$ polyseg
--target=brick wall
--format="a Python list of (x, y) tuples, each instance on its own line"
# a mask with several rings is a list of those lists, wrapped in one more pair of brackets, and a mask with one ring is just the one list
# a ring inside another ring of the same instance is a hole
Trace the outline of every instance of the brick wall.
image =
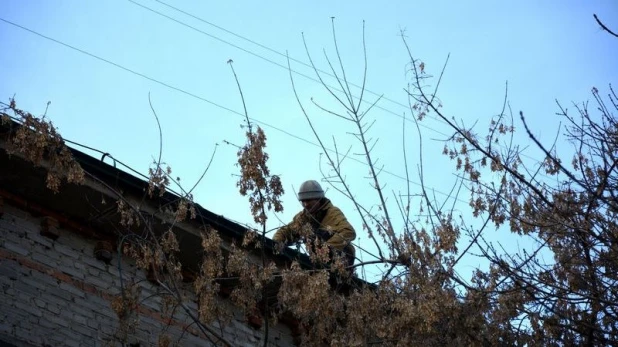
[[(116, 255), (109, 265), (95, 259), (93, 255), (96, 240), (90, 240), (68, 230), (59, 229), (61, 236), (55, 241), (40, 235), (41, 219), (6, 203), (0, 221), (0, 346), (7, 343), (14, 346), (119, 346), (120, 321), (111, 307), (111, 300), (120, 293), (120, 273)], [(191, 323), (191, 319), (180, 309), (175, 310), (171, 320), (161, 314), (162, 305), (160, 296), (156, 295), (160, 288), (144, 280), (144, 274), (136, 269), (128, 259), (124, 259), (121, 264), (124, 284), (137, 277), (141, 291), (138, 322), (135, 330), (128, 335), (127, 343), (142, 346), (157, 345), (158, 336), (163, 332), (170, 337), (172, 342), (182, 346), (204, 346), (211, 345)], [(225, 326), (210, 326), (218, 331), (235, 346), (262, 346), (263, 331), (251, 328), (242, 314), (233, 310), (234, 318)], [(269, 346), (293, 346), (291, 332), (285, 325), (270, 327)], [(196, 304), (190, 299), (187, 304), (196, 313)], [(223, 299), (222, 304), (231, 305)]]

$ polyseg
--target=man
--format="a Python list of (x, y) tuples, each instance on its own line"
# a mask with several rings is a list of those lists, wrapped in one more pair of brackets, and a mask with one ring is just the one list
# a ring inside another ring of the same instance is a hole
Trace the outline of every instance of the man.
[(274, 241), (288, 244), (299, 241), (304, 238), (312, 240), (319, 239), (327, 245), (335, 253), (345, 256), (348, 266), (353, 265), (354, 261), (355, 250), (350, 241), (355, 239), (356, 235), (354, 230), (340, 209), (334, 206), (329, 199), (325, 198), (325, 194), (318, 182), (314, 180), (310, 180), (301, 184), (298, 194), (298, 198), (304, 209), (296, 215), (291, 223), (279, 229), (273, 236)]

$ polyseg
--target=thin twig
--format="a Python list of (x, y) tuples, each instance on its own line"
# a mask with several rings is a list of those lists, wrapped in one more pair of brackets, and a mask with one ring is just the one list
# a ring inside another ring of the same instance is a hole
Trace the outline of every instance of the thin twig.
[(600, 21), (596, 14), (593, 14), (593, 16), (598, 24), (600, 25), (602, 29), (606, 31), (612, 35), (616, 37), (618, 37), (618, 34), (617, 34), (612, 31)]

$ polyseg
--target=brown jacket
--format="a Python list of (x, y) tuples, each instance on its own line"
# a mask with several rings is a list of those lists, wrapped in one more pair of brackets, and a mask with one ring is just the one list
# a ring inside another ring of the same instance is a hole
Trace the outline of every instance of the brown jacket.
[(277, 242), (297, 242), (302, 236), (301, 229), (309, 226), (314, 233), (318, 231), (318, 229), (327, 231), (330, 236), (325, 242), (328, 245), (342, 251), (346, 248), (346, 251), (354, 255), (354, 248), (350, 242), (355, 239), (356, 233), (340, 209), (331, 204), (329, 199), (323, 198), (320, 202), (320, 207), (316, 212), (311, 214), (304, 210), (295, 215), (291, 223), (280, 228), (273, 236), (273, 240)]

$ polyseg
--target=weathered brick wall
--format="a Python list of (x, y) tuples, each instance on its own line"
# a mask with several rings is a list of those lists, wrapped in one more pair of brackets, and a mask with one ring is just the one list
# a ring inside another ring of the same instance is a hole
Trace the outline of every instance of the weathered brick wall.
[[(93, 255), (95, 242), (68, 230), (60, 230), (61, 236), (55, 241), (40, 235), (41, 218), (34, 217), (25, 211), (5, 203), (4, 212), (0, 219), (0, 341), (17, 346), (118, 346), (119, 319), (111, 307), (111, 300), (120, 293), (120, 274), (116, 255), (109, 265), (95, 259)], [(161, 312), (161, 297), (155, 294), (161, 289), (145, 280), (142, 272), (136, 270), (129, 260), (125, 259), (121, 263), (124, 284), (137, 277), (141, 289), (138, 326), (129, 336), (128, 342), (142, 346), (156, 345), (158, 337), (163, 333), (171, 337), (171, 341), (182, 346), (206, 346), (211, 344), (201, 336), (182, 309), (176, 309), (171, 320), (164, 318)], [(224, 327), (211, 326), (218, 331), (222, 331), (225, 338), (236, 346), (253, 346), (262, 345), (263, 331), (251, 328), (242, 314), (234, 310), (234, 319)], [(290, 329), (281, 324), (270, 328), (269, 344), (273, 346), (293, 346)], [(196, 304), (190, 300), (188, 304), (196, 314)]]

